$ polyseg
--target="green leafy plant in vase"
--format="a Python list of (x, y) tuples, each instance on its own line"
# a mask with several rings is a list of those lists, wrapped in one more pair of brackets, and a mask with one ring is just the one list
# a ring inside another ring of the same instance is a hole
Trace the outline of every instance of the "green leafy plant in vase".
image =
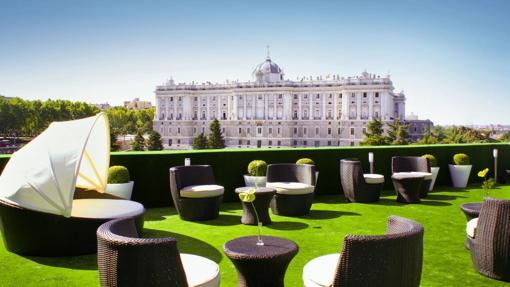
[(257, 187), (256, 187), (248, 189), (246, 192), (243, 192), (239, 193), (239, 197), (242, 202), (246, 203), (250, 203), (252, 207), (255, 214), (257, 223), (258, 231), (257, 241), (256, 245), (261, 246), (265, 245), (262, 239), (262, 222), (260, 222), (259, 218), (258, 213), (253, 202), (255, 201), (256, 197), (255, 193)]
[(484, 180), (482, 183), (482, 189), (483, 189), (486, 196), (489, 196), (490, 190), (491, 189), (492, 189), (495, 183), (493, 178), (487, 177), (487, 173), (489, 172), (489, 168), (487, 168), (483, 170), (478, 172), (478, 176), (482, 178), (484, 178)]

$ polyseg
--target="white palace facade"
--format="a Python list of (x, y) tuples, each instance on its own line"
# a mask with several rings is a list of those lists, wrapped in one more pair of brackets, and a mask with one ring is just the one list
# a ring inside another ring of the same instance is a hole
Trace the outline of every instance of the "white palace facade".
[[(341, 78), (337, 76), (316, 79), (308, 78), (296, 81), (285, 80), (283, 70), (268, 57), (265, 61), (257, 66), (252, 73), (253, 81), (221, 84), (205, 83), (177, 84), (171, 79), (165, 84), (156, 87), (156, 109), (153, 129), (160, 132), (165, 148), (190, 148), (194, 138), (201, 133), (208, 134), (210, 122), (214, 119), (219, 119), (227, 147), (311, 147), (357, 145), (363, 138), (367, 123), (375, 117), (390, 123), (395, 119), (405, 120), (405, 106), (406, 96), (402, 93), (395, 93), (390, 76), (382, 77), (364, 72), (358, 77)], [(413, 120), (407, 121), (411, 138), (420, 138), (433, 124), (428, 120)]]

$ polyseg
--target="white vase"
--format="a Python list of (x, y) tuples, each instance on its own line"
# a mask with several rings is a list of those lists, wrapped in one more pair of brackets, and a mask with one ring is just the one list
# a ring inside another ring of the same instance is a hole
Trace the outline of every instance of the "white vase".
[(449, 169), (453, 186), (457, 188), (465, 188), (467, 185), (471, 170), (472, 166), (473, 165), (454, 165), (450, 164)]
[(125, 199), (130, 200), (132, 195), (133, 185), (134, 187), (134, 181), (129, 181), (128, 183), (108, 184), (107, 184), (105, 192), (106, 193)]
[(250, 187), (256, 187), (254, 186), (261, 187), (265, 187), (267, 179), (266, 176), (256, 176), (244, 175), (245, 186)]
[(432, 191), (434, 187), (434, 186), (438, 173), (440, 169), (439, 167), (431, 167), (432, 179), (429, 189), (429, 191)]

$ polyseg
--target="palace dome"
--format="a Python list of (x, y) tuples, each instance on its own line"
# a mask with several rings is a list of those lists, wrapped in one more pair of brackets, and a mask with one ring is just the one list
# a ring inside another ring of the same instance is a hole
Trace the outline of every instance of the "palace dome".
[(273, 82), (282, 81), (284, 74), (281, 68), (274, 62), (268, 57), (267, 57), (265, 61), (261, 63), (256, 66), (252, 73), (252, 77), (258, 82)]

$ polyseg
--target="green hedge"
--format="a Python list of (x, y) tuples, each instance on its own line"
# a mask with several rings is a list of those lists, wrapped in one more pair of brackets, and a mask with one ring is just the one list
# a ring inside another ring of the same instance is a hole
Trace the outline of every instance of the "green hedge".
[[(316, 190), (317, 194), (340, 194), (339, 163), (340, 159), (350, 157), (356, 157), (362, 160), (364, 171), (368, 174), (368, 152), (374, 152), (375, 164), (375, 172), (385, 175), (385, 189), (392, 189), (391, 176), (391, 157), (397, 155), (420, 156), (424, 154), (432, 154), (437, 158), (440, 169), (436, 185), (451, 185), (448, 166), (452, 161), (453, 155), (457, 153), (465, 153), (469, 155), (473, 166), (469, 182), (480, 182), (480, 178), (476, 175), (478, 171), (487, 167), (493, 170), (493, 162), (492, 149), (499, 148), (499, 180), (505, 169), (510, 169), (510, 144), (463, 144), (461, 145), (421, 145), (370, 147), (301, 148), (269, 149), (241, 149), (189, 151), (121, 152), (113, 152), (111, 158), (111, 165), (123, 165), (129, 169), (131, 177), (135, 182), (133, 194), (133, 200), (142, 202), (146, 207), (167, 206), (171, 205), (168, 171), (171, 166), (183, 165), (185, 157), (191, 158), (192, 164), (209, 164), (213, 166), (217, 182), (225, 187), (224, 201), (234, 201), (238, 200), (233, 191), (235, 187), (244, 186), (242, 175), (246, 173), (246, 169), (249, 162), (255, 159), (260, 159), (269, 163), (293, 163), (300, 158), (307, 157), (313, 159), (320, 174)], [(0, 172), (8, 160), (8, 156), (0, 156)]]

